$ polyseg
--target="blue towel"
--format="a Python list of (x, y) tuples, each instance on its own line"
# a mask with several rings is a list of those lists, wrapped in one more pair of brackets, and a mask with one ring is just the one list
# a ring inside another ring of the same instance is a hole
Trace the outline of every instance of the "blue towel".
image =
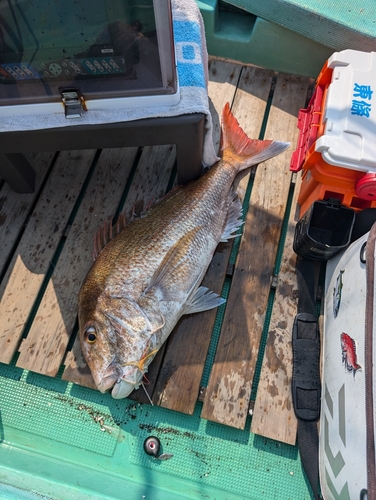
[[(178, 73), (179, 83), (181, 87), (197, 87), (206, 88), (206, 81), (204, 69), (203, 55), (203, 50), (201, 40), (201, 33), (197, 23), (190, 21), (174, 21), (173, 26), (174, 31), (175, 49)], [(207, 64), (207, 60), (204, 62)]]

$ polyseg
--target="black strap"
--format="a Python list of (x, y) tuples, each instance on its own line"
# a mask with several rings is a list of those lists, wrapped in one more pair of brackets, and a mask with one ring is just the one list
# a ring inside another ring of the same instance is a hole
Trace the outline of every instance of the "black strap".
[(313, 314), (316, 312), (316, 306), (315, 293), (317, 282), (318, 270), (322, 262), (305, 259), (297, 256), (296, 269), (297, 281), (299, 294), (297, 310), (298, 314), (303, 312)]
[(319, 441), (317, 424), (320, 414), (321, 391), (320, 372), (320, 339), (317, 320), (315, 302), (315, 293), (318, 274), (321, 263), (298, 257), (296, 268), (298, 288), (298, 313), (295, 319), (294, 324), (292, 343), (293, 349), (293, 362), (292, 391), (294, 408), (298, 421), (297, 439), (302, 465), (312, 490), (315, 500), (320, 500), (319, 489)]
[(314, 498), (317, 500), (321, 498), (318, 491), (319, 479), (319, 439), (316, 421), (305, 421), (298, 418), (298, 424), (297, 437), (300, 456), (303, 469), (310, 484)]

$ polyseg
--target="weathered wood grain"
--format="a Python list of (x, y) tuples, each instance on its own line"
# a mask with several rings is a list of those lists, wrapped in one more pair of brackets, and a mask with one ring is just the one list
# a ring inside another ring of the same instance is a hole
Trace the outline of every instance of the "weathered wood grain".
[[(168, 342), (168, 347), (153, 397), (154, 402), (164, 407), (189, 414), (193, 414), (198, 396), (203, 372), (216, 316), (217, 310), (212, 310), (182, 318), (172, 334)], [(234, 86), (225, 85), (209, 84), (209, 94), (214, 91), (212, 105), (216, 107), (216, 117), (221, 114), (222, 107), (227, 101), (234, 102), (235, 114), (243, 127), (251, 137), (259, 137), (272, 79), (272, 73), (255, 68), (244, 68), (241, 74), (237, 90)], [(225, 278), (231, 250), (233, 243), (226, 243), (219, 246), (202, 284), (217, 293), (221, 293)], [(239, 188), (239, 196), (242, 201), (248, 181), (248, 176), (242, 182)], [(215, 79), (228, 78), (228, 73), (220, 73), (215, 65)], [(213, 64), (210, 69), (211, 75), (213, 71)], [(235, 96), (230, 96), (232, 90)], [(228, 70), (227, 64), (224, 69)]]
[(64, 233), (73, 206), (80, 192), (82, 185), (94, 158), (95, 151), (74, 151), (61, 153), (47, 182), (32, 214), (0, 287), (0, 314), (2, 327), (0, 333), (0, 361), (6, 363), (10, 362), (20, 342), (24, 327), (34, 304), (42, 283), (49, 268), (51, 260)]
[(238, 82), (242, 69), (242, 65), (234, 65), (233, 63), (214, 60), (211, 60), (209, 71), (209, 82), (208, 86), (209, 104), (210, 113), (212, 117), (213, 127), (213, 141), (216, 152), (219, 152), (221, 129), (221, 113), (224, 106), (228, 101), (232, 105)]
[(292, 360), (292, 350), (291, 343), (293, 322), (297, 312), (298, 288), (295, 270), (297, 257), (293, 250), (293, 242), (296, 222), (295, 217), (295, 209), (302, 176), (298, 176), (295, 188), (282, 259), (270, 323), (269, 330), (257, 392), (251, 427), (253, 433), (294, 445), (296, 440), (297, 423), (293, 408), (291, 394)]
[(83, 356), (82, 352), (78, 338), (74, 342), (72, 349), (66, 353), (66, 357), (62, 360), (65, 367), (62, 377), (62, 379), (75, 384), (93, 389), (97, 389), (95, 384), (89, 368)]
[(112, 217), (116, 210), (134, 160), (137, 148), (126, 150), (104, 150), (99, 159), (94, 173), (73, 223), (69, 230), (65, 244), (50, 280), (26, 339), (22, 343), (20, 347), (20, 354), (17, 365), (23, 368), (50, 375), (55, 375), (60, 367), (76, 318), (77, 308), (77, 298), (80, 285), (91, 265), (94, 235), (102, 222)]
[[(202, 417), (238, 428), (244, 428), (247, 416), (253, 378), (264, 321), (279, 237), (290, 184), (289, 163), (293, 147), (289, 151), (259, 166), (256, 173), (244, 230), (234, 271), (233, 281), (228, 300), (220, 338), (215, 359), (204, 402)], [(289, 140), (296, 137), (296, 119), (299, 109), (304, 104), (307, 91), (308, 81), (299, 77), (292, 77), (279, 74), (277, 81), (265, 134), (266, 139)]]
[[(157, 146), (144, 148), (127, 197), (123, 211), (128, 215), (134, 212), (140, 212), (151, 199), (157, 199), (163, 195), (166, 190), (171, 171), (176, 158), (175, 148), (171, 146)], [(78, 337), (75, 342), (72, 350), (67, 356), (64, 362), (65, 366), (65, 370), (63, 374), (63, 379), (90, 387), (94, 386), (91, 375), (82, 356)], [(77, 309), (77, 297), (80, 285), (90, 266), (86, 266), (88, 267), (78, 281), (78, 286), (71, 291), (75, 297), (74, 303), (75, 305), (74, 313), (70, 319), (70, 325), (73, 326)], [(82, 214), (79, 218), (91, 218), (89, 206), (84, 205), (82, 208)], [(103, 183), (103, 196), (108, 197), (109, 179)], [(52, 365), (55, 372), (59, 367), (62, 360), (62, 356)], [(92, 243), (94, 234), (98, 228), (98, 223), (95, 228), (91, 228), (90, 241)], [(46, 361), (42, 368), (46, 374), (46, 367), (51, 372), (51, 367)], [(55, 320), (56, 324), (62, 325), (62, 321)], [(91, 202), (93, 204), (95, 196), (90, 196)], [(55, 348), (51, 342), (50, 353)], [(113, 198), (117, 198), (117, 203), (119, 203), (119, 197), (114, 195)], [(119, 180), (118, 176), (114, 179), (116, 184)], [(129, 149), (127, 152), (121, 154), (129, 155)], [(61, 335), (65, 335), (63, 328)], [(66, 300), (70, 300), (67, 295)], [(103, 201), (102, 197), (99, 199)], [(115, 209), (111, 211), (114, 213)]]
[(33, 193), (21, 194), (16, 193), (5, 183), (0, 191), (0, 275), (4, 273), (6, 263), (9, 259), (13, 249), (30, 215), (30, 211), (39, 194), (39, 188), (48, 172), (50, 165), (55, 153), (31, 153), (27, 155), (27, 159), (34, 170), (36, 174), (35, 189)]

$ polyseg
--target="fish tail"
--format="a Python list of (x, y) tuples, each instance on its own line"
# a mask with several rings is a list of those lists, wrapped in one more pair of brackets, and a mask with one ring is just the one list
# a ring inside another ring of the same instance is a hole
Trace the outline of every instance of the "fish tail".
[(353, 368), (353, 378), (355, 379), (356, 372), (359, 370), (363, 370), (362, 369), (361, 365), (360, 365), (355, 362)]
[(260, 163), (281, 153), (289, 147), (291, 143), (268, 140), (260, 140), (250, 139), (240, 126), (237, 120), (233, 115), (230, 109), (229, 103), (226, 103), (222, 112), (222, 124), (221, 147), (225, 160), (226, 154), (237, 157), (238, 171), (244, 170), (256, 164)]

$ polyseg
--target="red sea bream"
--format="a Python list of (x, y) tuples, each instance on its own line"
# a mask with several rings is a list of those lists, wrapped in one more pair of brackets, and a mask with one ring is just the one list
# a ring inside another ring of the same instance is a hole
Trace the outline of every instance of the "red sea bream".
[(219, 242), (232, 238), (241, 225), (241, 204), (236, 193), (237, 182), (248, 168), (283, 152), (290, 144), (268, 140), (252, 140), (247, 137), (232, 114), (227, 103), (222, 114), (222, 136), (221, 159), (199, 179), (175, 190), (150, 209), (141, 217), (132, 221), (100, 251), (80, 290), (78, 309), (80, 339), (83, 353), (98, 389), (103, 392), (111, 390), (113, 398), (124, 398), (140, 385), (148, 366), (182, 315), (199, 312), (216, 307), (225, 301), (200, 285)]

